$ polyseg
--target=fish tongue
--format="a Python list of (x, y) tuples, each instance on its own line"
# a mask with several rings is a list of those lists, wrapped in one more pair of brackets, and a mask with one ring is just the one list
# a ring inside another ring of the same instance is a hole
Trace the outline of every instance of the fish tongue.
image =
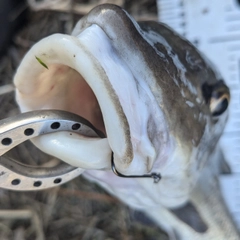
[(109, 146), (107, 138), (102, 139), (98, 138), (89, 138), (75, 133), (63, 132), (56, 132), (58, 133), (53, 133), (34, 138), (32, 141), (36, 146), (45, 152), (58, 158), (73, 166), (78, 167), (85, 169), (106, 169), (110, 168), (111, 158), (111, 150)]

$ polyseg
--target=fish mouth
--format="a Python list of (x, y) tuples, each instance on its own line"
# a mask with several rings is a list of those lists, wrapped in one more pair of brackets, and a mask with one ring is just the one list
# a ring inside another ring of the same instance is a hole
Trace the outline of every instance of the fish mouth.
[[(93, 25), (82, 31), (77, 37), (60, 34), (55, 34), (40, 41), (27, 53), (16, 73), (14, 80), (16, 88), (16, 98), (22, 112), (41, 109), (55, 109), (68, 111), (76, 114), (86, 119), (96, 128), (105, 133), (107, 138), (102, 140), (97, 139), (98, 142), (105, 141), (105, 144), (91, 145), (99, 148), (99, 153), (101, 148), (105, 148), (105, 153), (100, 154), (100, 159), (109, 158), (103, 161), (97, 160), (98, 164), (95, 164), (84, 157), (84, 161), (63, 159), (62, 150), (60, 149), (53, 151), (56, 146), (53, 139), (60, 137), (60, 133), (55, 133), (40, 137), (33, 142), (42, 150), (53, 155), (61, 158), (71, 164), (80, 167), (97, 169), (110, 167), (110, 155), (112, 151), (115, 157), (120, 163), (120, 168), (125, 169), (132, 161), (133, 155), (129, 124), (122, 105), (124, 101), (124, 90), (121, 85), (121, 78), (133, 78), (127, 66), (122, 60), (118, 58), (105, 33), (97, 25)], [(64, 134), (65, 141), (69, 142), (68, 147), (63, 148), (70, 158), (79, 158), (80, 152), (76, 156), (70, 152), (76, 152), (71, 145), (72, 136)], [(84, 137), (82, 141), (94, 143), (94, 140)], [(84, 162), (89, 162), (89, 164), (81, 164)]]

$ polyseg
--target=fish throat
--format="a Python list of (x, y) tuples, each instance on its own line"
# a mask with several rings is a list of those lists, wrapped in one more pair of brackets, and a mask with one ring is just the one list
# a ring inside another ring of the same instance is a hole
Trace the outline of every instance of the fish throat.
[(39, 80), (40, 84), (43, 84), (46, 89), (43, 98), (44, 103), (43, 104), (44, 108), (63, 110), (71, 112), (83, 117), (93, 124), (93, 126), (101, 131), (106, 134), (102, 113), (99, 104), (95, 95), (93, 91), (85, 80), (79, 72), (68, 66), (64, 65), (56, 64), (48, 65), (48, 69), (44, 70), (44, 72), (39, 75)]

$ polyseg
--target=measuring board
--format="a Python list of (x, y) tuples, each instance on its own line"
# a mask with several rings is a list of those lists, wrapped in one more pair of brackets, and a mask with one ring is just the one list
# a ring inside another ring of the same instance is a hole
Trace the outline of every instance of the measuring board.
[(211, 60), (220, 72), (231, 91), (230, 116), (222, 137), (220, 141), (222, 147), (226, 158), (231, 167), (234, 174), (227, 176), (221, 176), (220, 180), (225, 200), (239, 228), (240, 228), (240, 0), (157, 0), (158, 8), (159, 20), (165, 23), (189, 40)]

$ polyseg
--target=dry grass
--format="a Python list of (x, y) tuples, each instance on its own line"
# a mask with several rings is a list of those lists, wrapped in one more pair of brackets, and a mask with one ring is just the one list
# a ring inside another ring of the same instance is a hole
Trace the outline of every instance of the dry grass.
[[(132, 240), (136, 239), (140, 240), (147, 239), (167, 239), (166, 235), (160, 232), (160, 230), (146, 219), (142, 214), (135, 212), (122, 204), (99, 187), (80, 177), (64, 185), (50, 190), (31, 192), (16, 192), (0, 189), (0, 240), (30, 240), (34, 239), (45, 240), (75, 240), (80, 239), (85, 240), (100, 239), (109, 240), (116, 239)], [(0, 119), (19, 113), (14, 98), (14, 94), (11, 90), (11, 85), (14, 73), (22, 58), (25, 53), (35, 42), (44, 37), (56, 32), (69, 33), (76, 21), (80, 16), (71, 12), (66, 13), (53, 11), (43, 11), (35, 13), (30, 11), (27, 24), (14, 36), (12, 45), (9, 48), (5, 56), (0, 59), (0, 104), (1, 108)], [(50, 157), (41, 152), (33, 146), (30, 142), (25, 142), (7, 154), (10, 156), (32, 165), (41, 164), (48, 161)], [(156, 18), (156, 6), (155, 1), (138, 0), (134, 1), (123, 1), (126, 8), (139, 19), (146, 18)], [(90, 4), (89, 1), (76, 1), (80, 3)], [(5, 84), (10, 84), (6, 88)]]

